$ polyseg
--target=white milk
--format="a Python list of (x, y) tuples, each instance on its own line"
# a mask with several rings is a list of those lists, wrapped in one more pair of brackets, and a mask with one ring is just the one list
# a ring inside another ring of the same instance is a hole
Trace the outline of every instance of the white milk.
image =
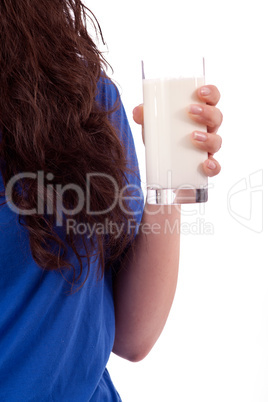
[(204, 78), (198, 78), (158, 79), (143, 79), (144, 120), (146, 161), (147, 187), (161, 186), (163, 188), (189, 188), (189, 186), (196, 188), (204, 188), (207, 184), (207, 179), (202, 170), (202, 164), (207, 158), (207, 153), (194, 147), (190, 138), (192, 132), (196, 130), (206, 131), (206, 127), (192, 121), (188, 115), (189, 104), (200, 103), (196, 95), (196, 89), (204, 84)]

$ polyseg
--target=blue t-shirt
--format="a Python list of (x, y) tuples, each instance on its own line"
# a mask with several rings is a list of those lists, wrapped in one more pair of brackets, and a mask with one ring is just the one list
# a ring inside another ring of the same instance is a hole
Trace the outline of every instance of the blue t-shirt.
[[(92, 260), (88, 279), (80, 290), (72, 294), (67, 291), (71, 288), (57, 271), (43, 271), (33, 260), (30, 250), (28, 234), (25, 228), (18, 223), (18, 215), (6, 204), (0, 207), (0, 384), (0, 400), (6, 402), (18, 401), (94, 402), (122, 401), (112, 382), (106, 367), (113, 346), (115, 331), (115, 325), (112, 283), (113, 277), (112, 271), (107, 271), (102, 280), (96, 281), (97, 261)], [(110, 116), (121, 140), (125, 144), (129, 166), (135, 170), (135, 174), (128, 174), (129, 182), (140, 187), (140, 181), (134, 143), (123, 105), (120, 100), (120, 108)], [(97, 101), (109, 109), (114, 103), (118, 92), (108, 79), (103, 78), (98, 82)], [(138, 223), (141, 219), (144, 200), (140, 199), (131, 206), (137, 211), (135, 217)], [(3, 188), (3, 181), (0, 173), (0, 187)]]

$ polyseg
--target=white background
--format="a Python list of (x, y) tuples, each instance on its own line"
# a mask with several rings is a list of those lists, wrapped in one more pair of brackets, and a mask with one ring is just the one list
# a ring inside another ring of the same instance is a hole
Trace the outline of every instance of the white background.
[(208, 204), (184, 207), (179, 278), (176, 296), (167, 324), (154, 348), (142, 362), (132, 364), (112, 354), (108, 367), (110, 374), (124, 402), (158, 402), (162, 401), (181, 402), (268, 402), (268, 302), (267, 217), (265, 208), (267, 197), (267, 153), (266, 148), (268, 133), (268, 38), (267, 3), (263, 0), (238, 0), (228, 1), (206, 0), (176, 1), (166, 0), (161, 2), (140, 0), (134, 2), (119, 0), (88, 0), (84, 3), (94, 12), (101, 26), (108, 49), (106, 56), (115, 71), (112, 77), (119, 87), (135, 140), (143, 181), (145, 180), (145, 160), (140, 128), (132, 121), (132, 109), (142, 102), (140, 61), (143, 54), (158, 53), (167, 48), (170, 52), (185, 52), (203, 54), (206, 59), (206, 82), (219, 86), (222, 96), (219, 106), (225, 116), (220, 132), (224, 143), (217, 157), (223, 168), (219, 176), (209, 180), (211, 186)]

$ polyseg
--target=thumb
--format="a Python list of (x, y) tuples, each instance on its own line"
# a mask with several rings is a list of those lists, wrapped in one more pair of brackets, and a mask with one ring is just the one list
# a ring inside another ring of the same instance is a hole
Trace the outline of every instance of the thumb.
[(133, 120), (138, 124), (144, 125), (143, 124), (143, 104), (141, 104), (139, 105), (133, 109)]

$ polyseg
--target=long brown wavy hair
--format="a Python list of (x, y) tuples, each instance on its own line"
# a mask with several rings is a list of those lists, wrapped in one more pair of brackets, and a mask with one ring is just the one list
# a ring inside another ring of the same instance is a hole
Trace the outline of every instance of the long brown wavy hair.
[[(98, 23), (91, 11), (79, 0), (0, 0), (0, 129), (2, 133), (0, 152), (2, 174), (4, 185), (15, 175), (21, 172), (34, 172), (43, 171), (45, 176), (50, 173), (53, 178), (50, 183), (65, 185), (74, 183), (87, 194), (86, 174), (97, 172), (112, 176), (120, 190), (126, 183), (126, 161), (123, 146), (119, 140), (115, 127), (110, 123), (109, 116), (115, 109), (107, 111), (96, 102), (97, 83), (107, 69), (107, 63), (87, 31), (87, 17), (102, 36)], [(32, 255), (37, 264), (45, 270), (62, 270), (66, 268), (72, 271), (72, 282), (77, 283), (85, 270), (83, 262), (86, 257), (87, 277), (90, 269), (90, 258), (93, 254), (98, 257), (100, 262), (99, 269), (102, 278), (105, 269), (120, 257), (128, 244), (133, 233), (123, 232), (119, 239), (115, 234), (96, 233), (88, 240), (86, 236), (75, 236), (73, 232), (66, 233), (63, 240), (55, 226), (57, 215), (57, 206), (53, 200), (53, 214), (44, 214), (18, 215), (20, 224), (27, 227)], [(13, 191), (13, 201), (18, 208), (25, 210), (36, 208), (41, 195), (45, 207), (52, 195), (56, 199), (56, 186), (52, 187), (55, 194), (48, 193), (47, 186), (43, 188), (37, 187), (37, 180), (23, 177)], [(90, 179), (90, 211), (102, 211), (108, 209), (115, 197), (114, 185), (103, 176)], [(77, 221), (91, 225), (113, 221), (120, 225), (126, 223), (130, 215), (117, 204), (111, 211), (97, 215), (87, 213), (86, 206), (74, 217)], [(71, 190), (64, 193), (64, 207), (69, 209), (78, 203), (78, 194)], [(67, 259), (67, 244), (79, 260), (76, 266)]]

